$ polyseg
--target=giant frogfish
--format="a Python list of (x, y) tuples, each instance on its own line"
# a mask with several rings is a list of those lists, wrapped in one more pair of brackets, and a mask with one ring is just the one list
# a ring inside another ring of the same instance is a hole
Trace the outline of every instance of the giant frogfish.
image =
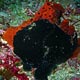
[[(14, 37), (13, 46), (14, 46), (14, 50), (15, 54), (16, 54), (23, 60), (23, 64), (25, 69), (31, 70), (31, 68), (36, 68), (35, 75), (34, 75), (36, 79), (37, 80), (47, 80), (47, 78), (48, 74), (52, 71), (51, 70), (56, 68), (58, 66), (55, 66), (64, 62), (70, 58), (71, 57), (74, 50), (77, 44), (76, 41), (77, 43), (77, 37), (71, 38), (73, 37), (67, 34), (63, 32), (65, 31), (62, 30), (55, 24), (50, 23), (48, 20), (42, 19), (37, 21), (36, 21), (31, 24), (28, 26), (27, 26), (23, 29), (18, 31)], [(73, 40), (73, 42), (70, 41)]]

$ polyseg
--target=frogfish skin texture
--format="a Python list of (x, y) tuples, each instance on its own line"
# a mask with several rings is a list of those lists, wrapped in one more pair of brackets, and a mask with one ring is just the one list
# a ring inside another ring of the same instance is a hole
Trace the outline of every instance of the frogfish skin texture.
[(34, 22), (28, 26), (27, 26), (21, 30), (18, 31), (14, 37), (13, 43), (14, 49), (15, 54), (16, 54), (22, 59), (23, 63), (25, 69), (31, 70), (31, 68), (36, 68), (35, 74), (34, 75), (36, 79), (37, 80), (47, 80), (47, 77), (50, 73), (52, 69), (55, 69), (57, 64), (60, 64), (64, 62), (70, 58), (71, 57), (74, 50), (77, 44), (77, 39), (76, 35), (73, 39), (73, 43), (71, 43), (71, 38), (72, 40), (71, 36), (65, 33), (56, 25), (51, 23), (47, 20), (42, 19), (40, 20), (39, 20), (35, 22)]

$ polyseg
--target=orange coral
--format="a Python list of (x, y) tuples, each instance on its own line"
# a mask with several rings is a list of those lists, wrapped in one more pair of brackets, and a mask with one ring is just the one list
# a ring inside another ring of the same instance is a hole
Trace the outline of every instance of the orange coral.
[(57, 22), (59, 18), (60, 16), (61, 18), (63, 11), (64, 13), (64, 8), (60, 5), (62, 4), (54, 3), (46, 1), (43, 6), (39, 9), (39, 11), (35, 13), (35, 17), (34, 15), (35, 20), (42, 19), (47, 19), (52, 23), (57, 23)]
[(4, 38), (2, 39), (5, 39), (12, 47), (13, 45), (13, 38), (17, 31), (17, 29), (13, 27), (11, 27), (7, 29), (4, 33), (2, 37)]

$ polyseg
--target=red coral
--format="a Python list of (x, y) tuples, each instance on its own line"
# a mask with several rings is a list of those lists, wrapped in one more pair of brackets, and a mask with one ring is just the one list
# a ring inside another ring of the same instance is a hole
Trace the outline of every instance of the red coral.
[(69, 21), (70, 20), (66, 19), (62, 21), (60, 25), (61, 29), (67, 34), (68, 33), (69, 25)]
[(69, 26), (69, 20), (68, 19), (64, 19), (61, 23), (60, 25), (62, 29), (63, 28), (66, 26)]
[(68, 19), (64, 19), (61, 23), (60, 26), (63, 31), (67, 34), (72, 36), (73, 35), (75, 31), (75, 27), (73, 25), (69, 25), (69, 20)]
[(73, 35), (75, 31), (75, 27), (72, 25), (70, 25), (68, 31), (68, 35)]

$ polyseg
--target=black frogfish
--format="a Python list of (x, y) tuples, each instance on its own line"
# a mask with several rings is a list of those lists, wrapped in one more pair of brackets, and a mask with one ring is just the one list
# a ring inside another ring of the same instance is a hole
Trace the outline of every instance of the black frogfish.
[[(52, 24), (50, 21), (43, 19), (36, 21), (31, 24), (28, 26), (27, 26), (21, 30), (18, 31), (14, 37), (13, 43), (14, 49), (15, 54), (16, 54), (22, 59), (23, 63), (24, 69), (31, 70), (31, 68), (36, 68), (35, 73), (34, 75), (36, 80), (48, 80), (47, 77), (51, 72), (53, 68), (54, 70), (57, 66), (56, 65), (60, 64), (68, 60), (73, 54), (73, 52), (77, 44), (77, 36), (73, 37), (67, 34), (59, 27), (55, 24)], [(73, 40), (73, 43), (70, 41)]]

